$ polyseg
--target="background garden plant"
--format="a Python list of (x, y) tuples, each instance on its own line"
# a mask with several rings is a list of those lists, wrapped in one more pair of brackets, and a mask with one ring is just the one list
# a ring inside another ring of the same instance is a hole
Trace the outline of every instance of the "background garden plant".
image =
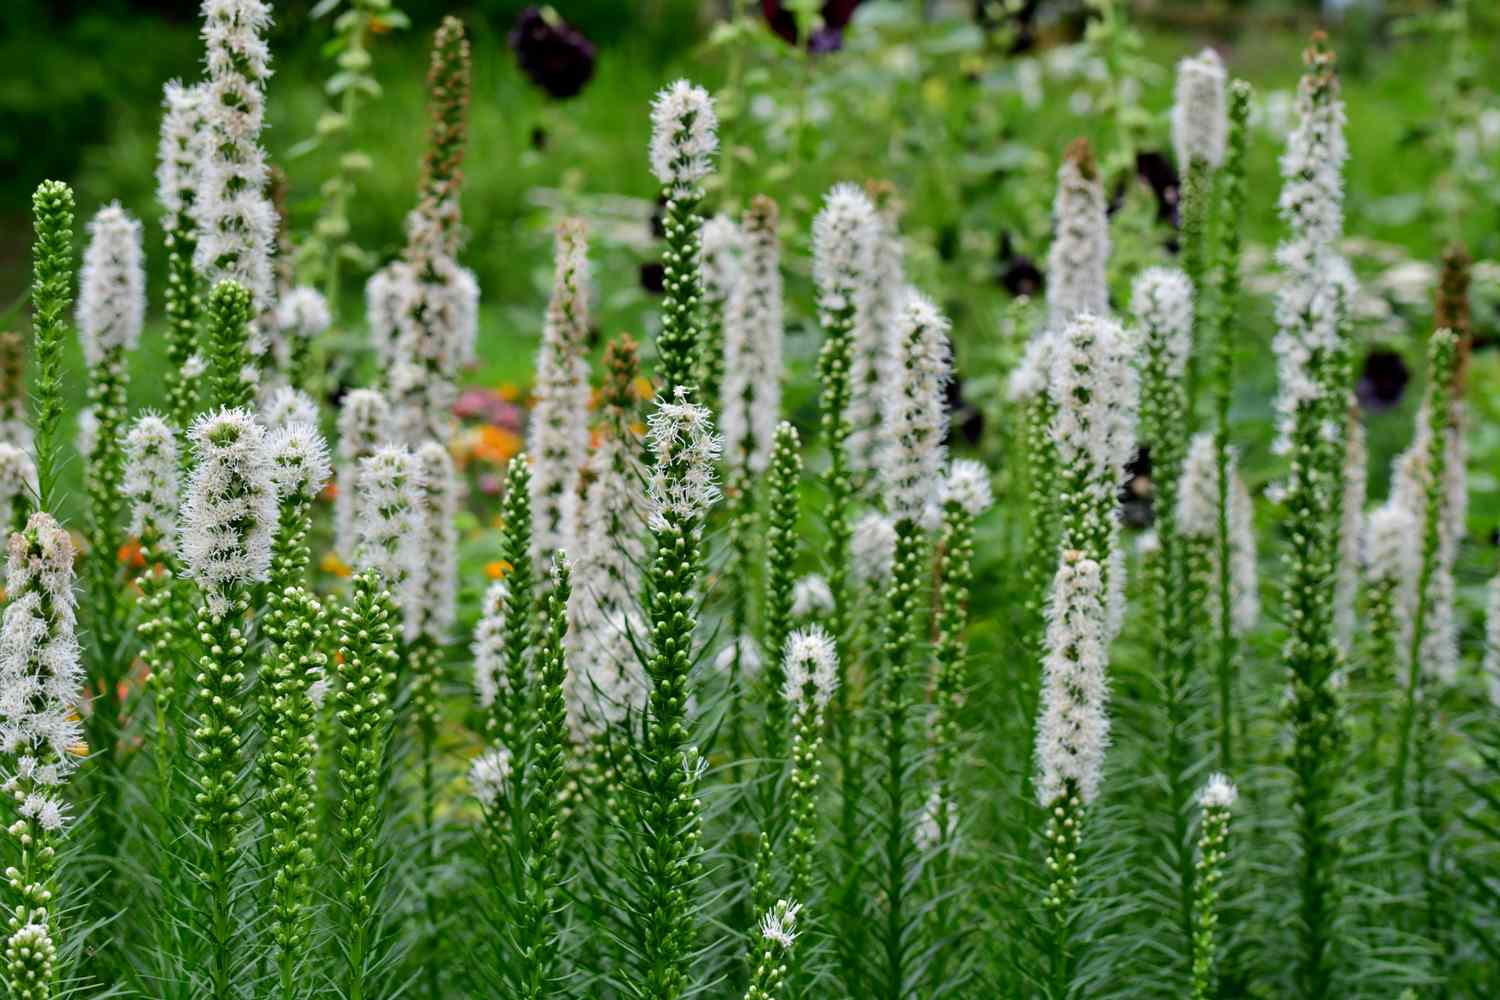
[[(1490, 392), (1500, 293), (1493, 229), (1498, 120), (1474, 65), (1495, 47), (1490, 14), (1466, 4), (1399, 22), (1405, 44), (1441, 51), (1441, 109), (1380, 164), (1376, 76), (1350, 75), (1386, 26), (1237, 43), (1169, 35), (1118, 1), (1070, 5), (725, 4), (703, 52), (660, 62), (585, 37), (602, 14), (527, 8), (501, 50), (480, 7), (440, 18), (417, 2), (204, 0), (190, 56), (152, 83), (142, 140), (107, 174), (43, 181), (33, 190), (30, 294), (1, 315), (0, 471), (8, 550), (0, 641), (0, 777), (5, 795), (3, 983), (14, 997), (793, 997), (1484, 997), (1500, 985), (1500, 744)], [(590, 100), (624, 80), (639, 92), (603, 117)], [(295, 28), (328, 43), (316, 64), (287, 39)], [(1383, 174), (1410, 164), (1410, 207)], [(1403, 210), (1442, 230), (1443, 243), (1396, 220)]]

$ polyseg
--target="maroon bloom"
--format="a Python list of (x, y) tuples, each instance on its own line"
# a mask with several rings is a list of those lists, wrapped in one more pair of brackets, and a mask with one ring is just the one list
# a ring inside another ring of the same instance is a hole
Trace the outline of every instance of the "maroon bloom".
[[(810, 52), (823, 53), (840, 50), (843, 34), (861, 0), (826, 0), (821, 9), (823, 27), (813, 32), (806, 44)], [(790, 44), (798, 45), (796, 18), (781, 0), (762, 0), (761, 6), (763, 14), (772, 31)]]
[(596, 47), (578, 31), (549, 9), (545, 12), (533, 5), (522, 10), (508, 37), (508, 43), (516, 55), (520, 68), (539, 87), (555, 98), (569, 98), (579, 93), (593, 76), (596, 58)]

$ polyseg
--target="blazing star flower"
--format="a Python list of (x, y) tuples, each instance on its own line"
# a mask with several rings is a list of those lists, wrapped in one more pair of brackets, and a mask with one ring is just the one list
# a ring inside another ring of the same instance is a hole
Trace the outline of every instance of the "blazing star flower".
[(388, 445), (378, 449), (370, 456), (361, 460), (356, 488), (359, 496), (359, 519), (355, 561), (358, 569), (377, 571), (403, 612), (405, 638), (409, 642), (417, 638), (421, 623), (420, 612), (424, 605), (420, 591), (425, 557), (420, 520), (426, 488), (422, 467), (413, 453), (405, 447)]
[[(838, 686), (837, 651), (832, 637), (820, 625), (794, 631), (788, 638), (783, 655), (784, 681), (781, 694), (794, 711), (803, 711), (811, 705), (819, 712), (827, 708)], [(812, 688), (810, 702), (808, 687)]]
[(712, 172), (712, 160), (718, 150), (717, 119), (712, 99), (704, 88), (679, 79), (657, 94), (652, 107), (652, 137), (650, 147), (651, 167), (658, 180), (675, 197), (693, 197), (698, 192), (702, 182)]
[(356, 525), (359, 519), (358, 492), (356, 488), (360, 461), (373, 454), (378, 447), (391, 441), (394, 435), (394, 424), (390, 406), (383, 395), (371, 389), (357, 389), (348, 393), (342, 401), (338, 417), (338, 472), (335, 517), (335, 548), (346, 559), (352, 558), (355, 550)]
[(665, 530), (672, 519), (690, 524), (700, 519), (721, 496), (715, 477), (715, 468), (722, 452), (722, 440), (715, 431), (707, 408), (688, 401), (685, 387), (678, 386), (671, 400), (663, 398), (648, 420), (649, 440), (656, 459), (648, 484), (649, 523), (653, 531)]
[(779, 211), (775, 202), (762, 196), (753, 200), (741, 227), (744, 244), (739, 279), (732, 288), (725, 306), (725, 346), (721, 417), (727, 460), (742, 474), (760, 475), (768, 466), (781, 403), (783, 331), (783, 282), (780, 269), (780, 245), (777, 231)]
[(195, 579), (212, 614), (226, 611), (228, 589), (268, 580), (277, 515), (277, 493), (266, 431), (247, 410), (225, 409), (199, 417), (189, 432), (194, 461), (181, 514), (178, 551), (190, 575)]
[(1228, 119), (1225, 93), (1226, 75), (1222, 62), (1214, 49), (1206, 48), (1200, 53), (1182, 60), (1178, 64), (1171, 120), (1173, 141), (1179, 170), (1186, 172), (1193, 160), (1200, 160), (1216, 170), (1222, 163), (1225, 155), (1228, 130)]
[(1047, 266), (1047, 329), (1059, 330), (1080, 314), (1108, 315), (1109, 307), (1106, 268), (1111, 249), (1104, 192), (1092, 152), (1086, 141), (1078, 140), (1069, 147), (1059, 168), (1053, 212), (1055, 231)]
[(1036, 736), (1038, 802), (1047, 809), (1073, 786), (1085, 806), (1096, 797), (1101, 780), (1103, 757), (1109, 741), (1107, 658), (1108, 618), (1099, 564), (1072, 550), (1060, 561), (1049, 606), (1040, 718)]
[(498, 800), (505, 794), (513, 769), (511, 754), (505, 747), (494, 747), (473, 760), (470, 766), (468, 777), (470, 791), (486, 810), (493, 809)]
[(888, 581), (893, 567), (897, 535), (894, 521), (879, 512), (868, 512), (855, 523), (851, 538), (851, 568), (855, 579), (870, 585), (882, 585)]
[(883, 490), (888, 510), (896, 521), (916, 524), (925, 522), (937, 502), (946, 456), (947, 415), (944, 392), (951, 375), (952, 362), (948, 322), (928, 299), (911, 290), (898, 314), (895, 351), (899, 357), (898, 375), (886, 388), (887, 443), (881, 470)]
[(121, 489), (122, 495), (132, 500), (130, 533), (139, 539), (150, 537), (170, 549), (177, 536), (177, 519), (180, 496), (180, 458), (178, 441), (174, 430), (158, 415), (147, 413), (138, 418), (124, 439), (124, 474)]
[(77, 321), (85, 359), (90, 366), (96, 366), (110, 359), (112, 352), (133, 350), (139, 343), (146, 308), (145, 275), (141, 224), (122, 209), (116, 201), (99, 210), (89, 225), (90, 240), (84, 256), (79, 285)]

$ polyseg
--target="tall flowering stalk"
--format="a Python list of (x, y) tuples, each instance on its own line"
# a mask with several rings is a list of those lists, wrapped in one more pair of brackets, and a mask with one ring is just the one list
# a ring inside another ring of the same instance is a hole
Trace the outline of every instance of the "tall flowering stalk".
[[(1206, 303), (1210, 263), (1210, 208), (1214, 198), (1216, 173), (1225, 160), (1228, 125), (1225, 94), (1226, 74), (1217, 52), (1206, 48), (1196, 56), (1186, 58), (1178, 63), (1172, 115), (1172, 134), (1178, 170), (1185, 179), (1181, 209), (1183, 266), (1196, 301)], [(1186, 387), (1188, 420), (1195, 418), (1199, 389), (1199, 358), (1197, 328), (1193, 329)]]
[(354, 389), (343, 399), (338, 416), (338, 455), (335, 506), (335, 550), (346, 560), (353, 560), (357, 541), (357, 527), (361, 519), (357, 484), (361, 462), (375, 453), (377, 448), (392, 441), (394, 434), (394, 423), (390, 404), (380, 392), (369, 389)]
[(926, 298), (911, 290), (898, 313), (895, 343), (900, 377), (886, 387), (887, 441), (882, 468), (882, 492), (896, 528), (896, 546), (880, 649), (880, 673), (876, 707), (882, 763), (879, 833), (879, 881), (883, 903), (882, 958), (876, 980), (886, 996), (901, 997), (915, 973), (913, 870), (919, 864), (911, 825), (916, 761), (909, 724), (913, 709), (912, 682), (918, 666), (917, 648), (921, 640), (922, 590), (927, 574), (923, 559), (931, 509), (936, 506), (946, 457), (943, 441), (947, 429), (945, 392), (952, 364), (948, 322)]
[(664, 226), (667, 247), (664, 254), (664, 296), (661, 327), (657, 345), (659, 376), (669, 394), (679, 386), (695, 386), (699, 372), (703, 338), (701, 248), (703, 220), (699, 213), (703, 195), (702, 185), (712, 171), (713, 159), (718, 150), (717, 119), (713, 103), (706, 90), (680, 79), (657, 93), (651, 109), (652, 135), (649, 152), (651, 169), (663, 188), (666, 203)]
[(198, 658), (194, 779), (199, 789), (192, 822), (205, 847), (198, 867), (202, 887), (197, 931), (210, 950), (201, 988), (216, 1000), (234, 997), (246, 962), (237, 904), (242, 892), (244, 800), (241, 778), (245, 763), (245, 693), (250, 656), (245, 615), (249, 607), (249, 587), (268, 580), (277, 515), (277, 492), (264, 428), (243, 410), (226, 409), (201, 416), (190, 432), (194, 462), (181, 516), (180, 556), (201, 597), (196, 622), (201, 654)]
[(508, 696), (494, 703), (493, 725), (498, 729), (500, 745), (508, 747), (517, 746), (529, 723), (531, 698), (528, 677), (528, 652), (533, 630), (533, 611), (536, 601), (533, 563), (531, 559), (532, 513), (530, 505), (530, 471), (527, 456), (523, 453), (512, 458), (507, 471), (502, 509), (501, 560), (508, 568), (504, 581), (504, 681), (497, 685)]
[(554, 283), (536, 366), (535, 399), (528, 436), (528, 449), (534, 459), (530, 483), (533, 524), (532, 559), (537, 566), (548, 566), (555, 552), (574, 552), (580, 475), (588, 455), (589, 427), (583, 416), (588, 409), (590, 393), (588, 366), (585, 354), (589, 323), (588, 296), (589, 273), (587, 231), (583, 221), (569, 218), (558, 223), (555, 239)]
[(1389, 733), (1390, 694), (1401, 689), (1412, 629), (1411, 615), (1420, 567), (1424, 518), (1399, 502), (1388, 501), (1366, 515), (1363, 541), (1364, 557), (1363, 576), (1365, 633), (1362, 661), (1368, 665), (1371, 674), (1363, 679), (1370, 692), (1368, 745), (1364, 759), (1369, 764), (1382, 760), (1381, 749)]
[(201, 110), (205, 127), (203, 157), (197, 174), (198, 186), (190, 205), (197, 236), (193, 264), (209, 287), (232, 280), (247, 290), (256, 316), (272, 308), (275, 289), (272, 262), (276, 225), (275, 212), (266, 193), (270, 179), (266, 155), (260, 144), (266, 83), (270, 76), (269, 49), (263, 36), (271, 24), (271, 7), (265, 0), (204, 0), (202, 36), (207, 48), (207, 78)]
[(264, 910), (275, 952), (278, 998), (290, 1000), (300, 995), (302, 965), (310, 949), (314, 910), (312, 876), (316, 859), (318, 804), (316, 761), (317, 708), (312, 696), (313, 685), (324, 677), (326, 620), (323, 607), (304, 585), (310, 555), (306, 540), (310, 525), (310, 506), (332, 473), (326, 444), (313, 426), (295, 421), (271, 432), (268, 444), (281, 508), (263, 626), (271, 647), (258, 676), (259, 721), (266, 740), (257, 760), (260, 811), (267, 841)]
[(703, 306), (703, 335), (698, 382), (703, 398), (712, 411), (722, 413), (721, 392), (726, 369), (727, 327), (729, 320), (729, 304), (742, 277), (745, 234), (731, 217), (720, 214), (711, 217), (704, 222), (701, 234), (701, 273)]
[(184, 370), (198, 353), (197, 324), (201, 308), (199, 276), (193, 265), (197, 243), (194, 207), (205, 161), (207, 125), (203, 114), (209, 91), (206, 85), (185, 86), (174, 80), (165, 85), (157, 164), (157, 200), (163, 210), (163, 229), (167, 258), (167, 281), (164, 297), (167, 326), (167, 369), (164, 375), (167, 417), (177, 427), (187, 427), (198, 409), (198, 384)]
[(693, 626), (698, 598), (695, 588), (703, 557), (702, 520), (720, 495), (713, 474), (723, 446), (705, 407), (689, 401), (687, 389), (678, 385), (672, 397), (661, 399), (649, 422), (654, 465), (648, 485), (654, 551), (647, 571), (645, 608), (650, 625), (649, 673), (651, 690), (641, 755), (640, 787), (636, 804), (640, 828), (634, 905), (639, 923), (637, 991), (646, 996), (666, 1000), (683, 996), (693, 980), (692, 961), (696, 931), (692, 884), (701, 876), (699, 806), (696, 796), (698, 751), (690, 745), (689, 676), (695, 657)]
[(32, 202), (34, 231), (32, 296), (35, 375), (33, 428), (37, 472), (38, 510), (54, 511), (58, 456), (58, 427), (62, 414), (61, 373), (66, 327), (65, 317), (72, 301), (72, 234), (74, 219), (74, 194), (67, 185), (56, 181), (43, 181), (35, 191)]
[(249, 408), (254, 400), (259, 376), (250, 352), (250, 325), (254, 316), (252, 292), (233, 280), (226, 280), (214, 286), (208, 298), (206, 308), (209, 338), (209, 362), (210, 402), (219, 407)]
[(1104, 190), (1092, 149), (1085, 139), (1077, 139), (1067, 147), (1057, 175), (1057, 188), (1053, 206), (1055, 232), (1048, 256), (1048, 274), (1046, 330), (1059, 331), (1080, 314), (1106, 315), (1109, 310), (1106, 270), (1111, 250)]
[(788, 891), (796, 898), (813, 899), (814, 864), (819, 840), (819, 755), (824, 727), (824, 715), (838, 686), (837, 652), (830, 634), (817, 625), (790, 633), (784, 644), (782, 659), (782, 687), (777, 693), (790, 712), (789, 729), (791, 739), (789, 788), (787, 801), (789, 874)]
[(846, 442), (849, 465), (863, 495), (872, 493), (879, 487), (878, 465), (884, 441), (882, 426), (883, 381), (894, 374), (893, 339), (906, 282), (903, 249), (899, 227), (899, 203), (891, 185), (872, 182), (865, 187), (876, 213), (870, 246), (869, 265), (857, 306), (850, 355), (849, 437)]
[(452, 16), (445, 18), (435, 33), (428, 76), (430, 124), (417, 205), (406, 220), (407, 242), (401, 258), (374, 274), (366, 285), (367, 323), (382, 367), (400, 438), (413, 447), (430, 438), (447, 439), (457, 375), (474, 358), (479, 290), (474, 274), (457, 263), (461, 233), (460, 195), (470, 92), (470, 49), (462, 23)]
[(1207, 1000), (1218, 995), (1215, 965), (1218, 945), (1220, 883), (1224, 876), (1228, 857), (1231, 810), (1237, 798), (1237, 788), (1221, 773), (1214, 773), (1199, 793), (1200, 826), (1197, 844), (1198, 857), (1194, 882), (1192, 960), (1192, 1000)]
[[(783, 649), (792, 630), (792, 616), (799, 537), (797, 530), (802, 469), (800, 437), (791, 423), (783, 422), (776, 428), (768, 473), (768, 502), (765, 529), (766, 554), (761, 648), (770, 651)], [(787, 705), (779, 696), (785, 685), (784, 664), (771, 659), (761, 679), (765, 708), (762, 748), (767, 770), (779, 774), (786, 753)]]
[(1213, 382), (1214, 425), (1212, 429), (1216, 475), (1216, 529), (1215, 540), (1217, 576), (1210, 598), (1217, 603), (1215, 658), (1215, 674), (1219, 696), (1219, 756), (1221, 768), (1229, 772), (1236, 763), (1232, 730), (1234, 669), (1240, 641), (1234, 629), (1233, 588), (1229, 571), (1233, 562), (1230, 516), (1233, 461), (1230, 442), (1230, 406), (1233, 382), (1234, 331), (1239, 324), (1241, 304), (1241, 237), (1246, 201), (1246, 163), (1251, 86), (1237, 79), (1229, 87), (1227, 154), (1218, 180), (1220, 192), (1218, 275)]
[(67, 532), (46, 512), (32, 514), (24, 530), (9, 535), (7, 581), (9, 599), (0, 628), (0, 726), (4, 729), (3, 764), (9, 816), (15, 817), (7, 831), (14, 840), (6, 876), (11, 895), (6, 940), (6, 979), (13, 995), (48, 1000), (56, 988), (56, 945), (61, 936), (57, 848), (69, 819), (61, 791), (80, 759), (88, 755), (78, 718), (84, 676), (76, 632), (73, 544)]
[(1291, 457), (1291, 473), (1284, 493), (1291, 544), (1288, 553), (1285, 620), (1290, 624), (1285, 654), (1291, 685), (1293, 800), (1299, 855), (1296, 983), (1302, 996), (1316, 998), (1332, 994), (1337, 945), (1339, 848), (1332, 823), (1346, 733), (1334, 681), (1342, 662), (1335, 629), (1333, 596), (1340, 556), (1339, 534), (1349, 392), (1345, 325), (1353, 278), (1336, 245), (1342, 231), (1343, 111), (1333, 57), (1319, 34), (1306, 54), (1307, 72), (1300, 82), (1296, 102), (1298, 119), (1280, 163), (1284, 180), (1279, 209), (1291, 232), (1276, 254), (1286, 273), (1276, 303), (1278, 371), (1278, 448)]
[(783, 899), (778, 901), (766, 911), (756, 930), (758, 935), (752, 963), (753, 967), (750, 983), (743, 1000), (772, 1000), (781, 995), (787, 973), (786, 956), (793, 953), (801, 904)]
[(1056, 447), (1052, 438), (1052, 426), (1056, 418), (1057, 404), (1049, 389), (1056, 332), (1045, 328), (1035, 331), (1028, 342), (1021, 360), (1009, 377), (1007, 389), (1010, 401), (1020, 412), (1020, 446), (1025, 478), (1024, 550), (1026, 554), (1024, 617), (1021, 634), (1039, 656), (1045, 632), (1045, 605), (1051, 586), (1052, 563), (1058, 550), (1059, 512), (1056, 500), (1059, 485)]

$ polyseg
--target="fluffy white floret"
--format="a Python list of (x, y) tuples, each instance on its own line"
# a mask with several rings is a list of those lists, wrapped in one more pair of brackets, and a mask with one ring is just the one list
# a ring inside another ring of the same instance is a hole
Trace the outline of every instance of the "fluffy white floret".
[(813, 276), (817, 292), (817, 302), (823, 324), (829, 326), (832, 315), (856, 308), (871, 275), (873, 259), (873, 245), (879, 233), (877, 213), (870, 199), (860, 187), (851, 183), (839, 183), (831, 189), (813, 223)]
[(331, 476), (331, 462), (326, 442), (314, 424), (293, 420), (271, 431), (268, 438), (268, 446), (274, 466), (274, 478), (278, 493), (283, 502), (295, 500), (305, 503), (310, 502), (323, 490)]
[(37, 492), (37, 475), (35, 466), (30, 456), (25, 450), (10, 443), (0, 442), (0, 508), (8, 507), (16, 497), (35, 497)]
[(994, 503), (989, 471), (982, 463), (972, 460), (961, 459), (952, 462), (942, 482), (940, 500), (944, 505), (955, 504), (972, 517), (978, 517)]
[(305, 338), (311, 338), (325, 331), (333, 322), (327, 301), (317, 289), (306, 285), (294, 287), (282, 296), (276, 310), (277, 326), (281, 331)]
[(794, 619), (806, 619), (829, 613), (834, 609), (834, 599), (827, 580), (821, 574), (811, 573), (800, 578), (794, 583), (792, 602), (790, 612)]
[(138, 345), (145, 315), (146, 299), (142, 225), (115, 201), (97, 212), (88, 226), (89, 240), (84, 256), (79, 282), (77, 321), (85, 359), (90, 366), (101, 364), (115, 350), (132, 350)]
[(176, 540), (178, 507), (180, 502), (180, 448), (174, 429), (159, 416), (148, 413), (138, 418), (127, 433), (123, 443), (123, 474), (121, 493), (131, 500), (131, 534), (139, 539), (152, 538), (155, 544), (171, 547)]
[(706, 90), (682, 78), (660, 91), (654, 98), (651, 111), (652, 135), (649, 152), (652, 172), (674, 197), (688, 196), (696, 193), (713, 169), (713, 158), (718, 150), (717, 117), (712, 99)]
[(505, 795), (513, 767), (511, 754), (506, 748), (497, 746), (483, 753), (471, 762), (468, 777), (470, 791), (486, 810), (493, 809), (501, 797)]
[(1109, 309), (1106, 267), (1111, 250), (1104, 192), (1096, 169), (1090, 164), (1081, 163), (1078, 155), (1070, 153), (1059, 168), (1053, 213), (1055, 232), (1047, 260), (1047, 329), (1059, 330), (1079, 314), (1106, 315)]
[(720, 403), (725, 452), (728, 463), (740, 473), (760, 474), (767, 469), (781, 407), (781, 381), (783, 370), (783, 281), (780, 269), (780, 244), (777, 231), (778, 209), (772, 200), (757, 197), (746, 214), (743, 226), (744, 245), (740, 276), (732, 288), (724, 311), (724, 377)]
[(1238, 795), (1237, 787), (1223, 773), (1212, 773), (1197, 797), (1201, 809), (1230, 809), (1236, 802)]
[(422, 633), (438, 643), (446, 643), (455, 625), (458, 582), (458, 539), (456, 521), (459, 499), (459, 488), (456, 470), (448, 449), (440, 443), (430, 441), (419, 447), (416, 456), (425, 488), (419, 518), (421, 552), (419, 582), (413, 593), (419, 603), (413, 610)]
[(413, 591), (419, 586), (425, 554), (422, 543), (421, 510), (424, 502), (425, 484), (417, 457), (406, 447), (387, 445), (360, 461), (357, 485), (360, 515), (358, 520), (355, 565), (359, 570), (377, 570), (402, 610), (407, 642), (418, 635), (419, 621), (415, 613), (421, 597)]
[(228, 408), (198, 417), (189, 433), (194, 462), (181, 515), (179, 553), (212, 612), (219, 613), (226, 608), (226, 591), (231, 587), (265, 581), (269, 574), (272, 542), (277, 519), (277, 494), (265, 428), (246, 410)]
[(911, 290), (897, 316), (896, 356), (899, 360), (892, 381), (886, 388), (886, 443), (880, 472), (887, 509), (897, 522), (921, 523), (936, 502), (946, 458), (945, 436), (947, 429), (946, 387), (951, 375), (952, 361), (948, 322), (927, 298)]
[(179, 216), (187, 213), (193, 194), (200, 184), (203, 158), (206, 154), (204, 112), (206, 89), (202, 84), (188, 87), (175, 80), (165, 84), (163, 98), (163, 115), (160, 128), (156, 176), (158, 201), (164, 211), (163, 226), (169, 230), (176, 230)]
[(794, 631), (787, 639), (783, 655), (784, 671), (783, 698), (797, 711), (805, 710), (810, 705), (818, 711), (824, 710), (830, 702), (838, 686), (837, 651), (832, 637), (820, 625)]
[(1100, 784), (1104, 755), (1109, 743), (1107, 626), (1104, 589), (1099, 564), (1077, 552), (1068, 552), (1060, 562), (1049, 603), (1040, 716), (1036, 732), (1037, 788), (1038, 802), (1046, 809), (1071, 789), (1085, 805), (1096, 797)]
[(851, 569), (856, 580), (873, 585), (879, 585), (888, 581), (893, 567), (897, 535), (894, 523), (887, 517), (879, 512), (872, 511), (865, 514), (855, 523), (851, 538)]
[(316, 427), (319, 423), (320, 415), (317, 403), (304, 391), (287, 386), (283, 386), (274, 390), (262, 406), (262, 418), (267, 427), (272, 430), (295, 424), (304, 424)]
[(1142, 272), (1133, 283), (1131, 308), (1139, 326), (1144, 348), (1149, 353), (1159, 358), (1166, 375), (1173, 380), (1181, 379), (1185, 373), (1192, 344), (1193, 304), (1192, 285), (1186, 274), (1176, 268), (1152, 267)]
[(355, 389), (347, 394), (342, 402), (338, 417), (338, 462), (335, 516), (335, 549), (346, 559), (352, 559), (356, 543), (356, 525), (359, 509), (357, 483), (360, 461), (373, 454), (378, 447), (391, 441), (394, 435), (394, 422), (390, 405), (381, 393), (370, 389)]
[(792, 947), (797, 936), (796, 925), (802, 904), (780, 900), (762, 917), (759, 927), (762, 938), (772, 942), (784, 950)]
[(501, 580), (491, 584), (484, 595), (481, 616), (476, 625), (470, 649), (474, 662), (474, 686), (479, 705), (485, 709), (490, 709), (500, 695), (508, 689), (508, 679), (505, 668), (506, 608), (509, 592), (507, 584)]
[(722, 440), (715, 431), (708, 408), (688, 401), (685, 387), (678, 386), (672, 399), (663, 398), (648, 419), (649, 441), (656, 460), (647, 487), (652, 531), (664, 531), (673, 521), (690, 524), (702, 517), (721, 496), (715, 477), (715, 470), (722, 451)]
[(1172, 135), (1179, 173), (1186, 174), (1193, 159), (1201, 160), (1212, 168), (1218, 168), (1224, 160), (1228, 130), (1228, 121), (1225, 92), (1226, 75), (1222, 60), (1212, 48), (1205, 48), (1198, 55), (1185, 58), (1178, 63), (1171, 119)]

